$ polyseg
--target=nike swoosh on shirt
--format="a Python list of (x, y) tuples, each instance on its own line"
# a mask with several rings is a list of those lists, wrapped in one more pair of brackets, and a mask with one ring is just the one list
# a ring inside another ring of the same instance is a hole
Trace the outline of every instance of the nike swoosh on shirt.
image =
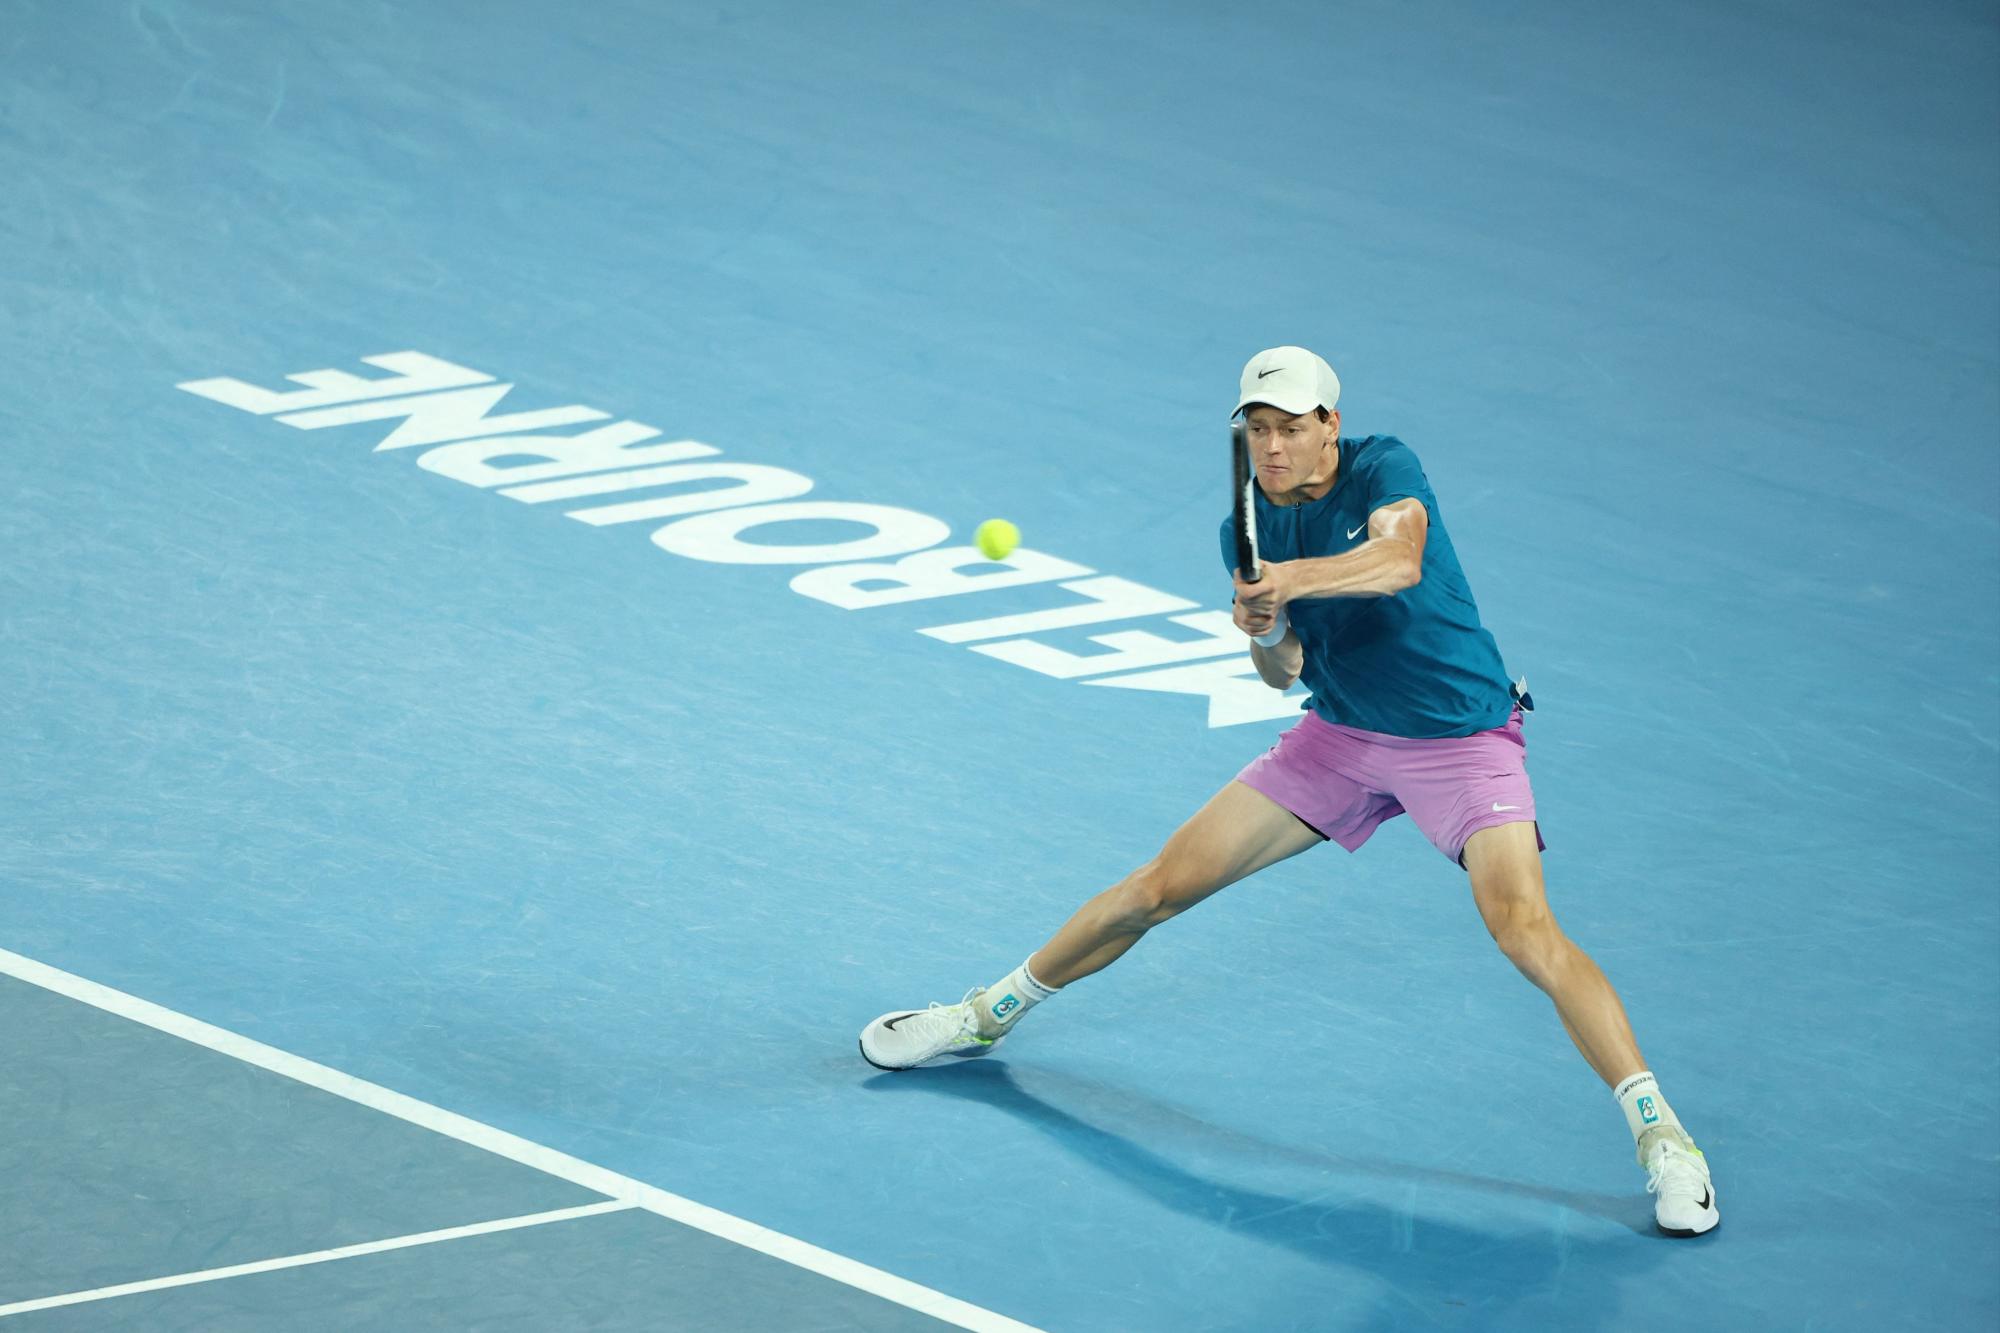
[(1358, 534), (1362, 532), (1367, 526), (1366, 522), (1363, 524), (1347, 532), (1347, 538), (1351, 540)]
[(1521, 807), (1514, 805), (1503, 805), (1496, 802), (1491, 805), (1491, 810), (1495, 812), (1516, 811)]

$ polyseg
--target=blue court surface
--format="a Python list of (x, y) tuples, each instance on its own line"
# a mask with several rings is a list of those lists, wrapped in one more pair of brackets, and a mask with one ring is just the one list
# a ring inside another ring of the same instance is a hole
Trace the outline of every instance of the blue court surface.
[[(1170, 3), (300, 3), (0, 0), (0, 1165), (0, 1325), (8, 1329), (1992, 1329), (2000, 1319), (2000, 18), (1990, 3)], [(1274, 740), (1299, 707), (1252, 676), (1217, 557), (1228, 413), (1243, 360), (1280, 342), (1313, 346), (1341, 371), (1346, 434), (1396, 433), (1421, 455), (1488, 625), (1541, 706), (1527, 727), (1554, 911), (1620, 989), (1649, 1063), (1713, 1166), (1724, 1225), (1693, 1242), (1660, 1238), (1618, 1107), (1481, 927), (1462, 874), (1398, 819), (1355, 855), (1321, 847), (1224, 892), (1031, 1015), (993, 1058), (886, 1076), (855, 1053), (866, 1021), (1000, 978)], [(970, 558), (971, 529), (998, 514), (1026, 535), (1004, 567)]]

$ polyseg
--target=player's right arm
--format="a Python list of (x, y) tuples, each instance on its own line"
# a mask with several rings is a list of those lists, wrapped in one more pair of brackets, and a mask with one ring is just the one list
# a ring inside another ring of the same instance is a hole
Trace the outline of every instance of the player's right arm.
[(1275, 645), (1267, 648), (1255, 642), (1256, 636), (1266, 634), (1274, 625), (1277, 612), (1276, 591), (1269, 579), (1253, 585), (1244, 583), (1239, 572), (1234, 574), (1235, 593), (1233, 615), (1235, 624), (1252, 638), (1250, 652), (1260, 678), (1268, 685), (1281, 691), (1287, 689), (1298, 679), (1303, 663), (1303, 648), (1296, 631), (1288, 627), (1282, 639)]
[(1250, 646), (1251, 655), (1260, 677), (1268, 685), (1280, 691), (1287, 690), (1299, 677), (1303, 662), (1302, 646), (1296, 633), (1288, 630), (1283, 640), (1274, 647), (1266, 648), (1253, 641)]

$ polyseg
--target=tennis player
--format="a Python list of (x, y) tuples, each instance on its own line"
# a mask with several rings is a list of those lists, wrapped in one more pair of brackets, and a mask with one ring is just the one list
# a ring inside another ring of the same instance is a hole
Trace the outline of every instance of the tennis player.
[[(1337, 376), (1322, 358), (1297, 346), (1259, 352), (1243, 369), (1237, 412), (1245, 415), (1257, 481), (1256, 524), (1265, 562), (1259, 583), (1234, 582), (1235, 622), (1253, 638), (1251, 656), (1265, 683), (1282, 690), (1301, 678), (1313, 693), (1304, 716), (1171, 836), (1155, 857), (1082, 906), (1050, 940), (1007, 976), (953, 1004), (885, 1013), (859, 1036), (862, 1055), (877, 1068), (898, 1070), (992, 1051), (1031, 1008), (1120, 958), (1144, 933), (1232, 883), (1329, 839), (1354, 852), (1386, 820), (1407, 813), (1430, 842), (1464, 871), (1486, 927), (1506, 957), (1552, 1000), (1566, 1033), (1621, 1106), (1654, 1197), (1657, 1226), (1669, 1236), (1699, 1236), (1720, 1221), (1709, 1168), (1647, 1069), (1618, 996), (1596, 964), (1560, 929), (1545, 898), (1535, 801), (1525, 769), (1525, 683), (1511, 686), (1494, 639), (1483, 626), (1431, 489), (1414, 452), (1394, 437), (1340, 438)], [(1235, 566), (1232, 526), (1221, 529), (1225, 568)]]

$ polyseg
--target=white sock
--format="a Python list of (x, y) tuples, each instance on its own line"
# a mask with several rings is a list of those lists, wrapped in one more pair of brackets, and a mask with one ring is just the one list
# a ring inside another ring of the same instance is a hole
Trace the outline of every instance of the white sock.
[(1675, 1114), (1659, 1091), (1654, 1075), (1649, 1071), (1640, 1071), (1620, 1083), (1614, 1093), (1636, 1142), (1650, 1132), (1663, 1127), (1669, 1128), (1682, 1140), (1691, 1143)]
[(1029, 962), (1025, 961), (1010, 974), (981, 993), (975, 1002), (982, 1035), (996, 1037), (1007, 1030), (1030, 1008), (1057, 993), (1060, 988), (1051, 988), (1036, 980), (1029, 969)]

